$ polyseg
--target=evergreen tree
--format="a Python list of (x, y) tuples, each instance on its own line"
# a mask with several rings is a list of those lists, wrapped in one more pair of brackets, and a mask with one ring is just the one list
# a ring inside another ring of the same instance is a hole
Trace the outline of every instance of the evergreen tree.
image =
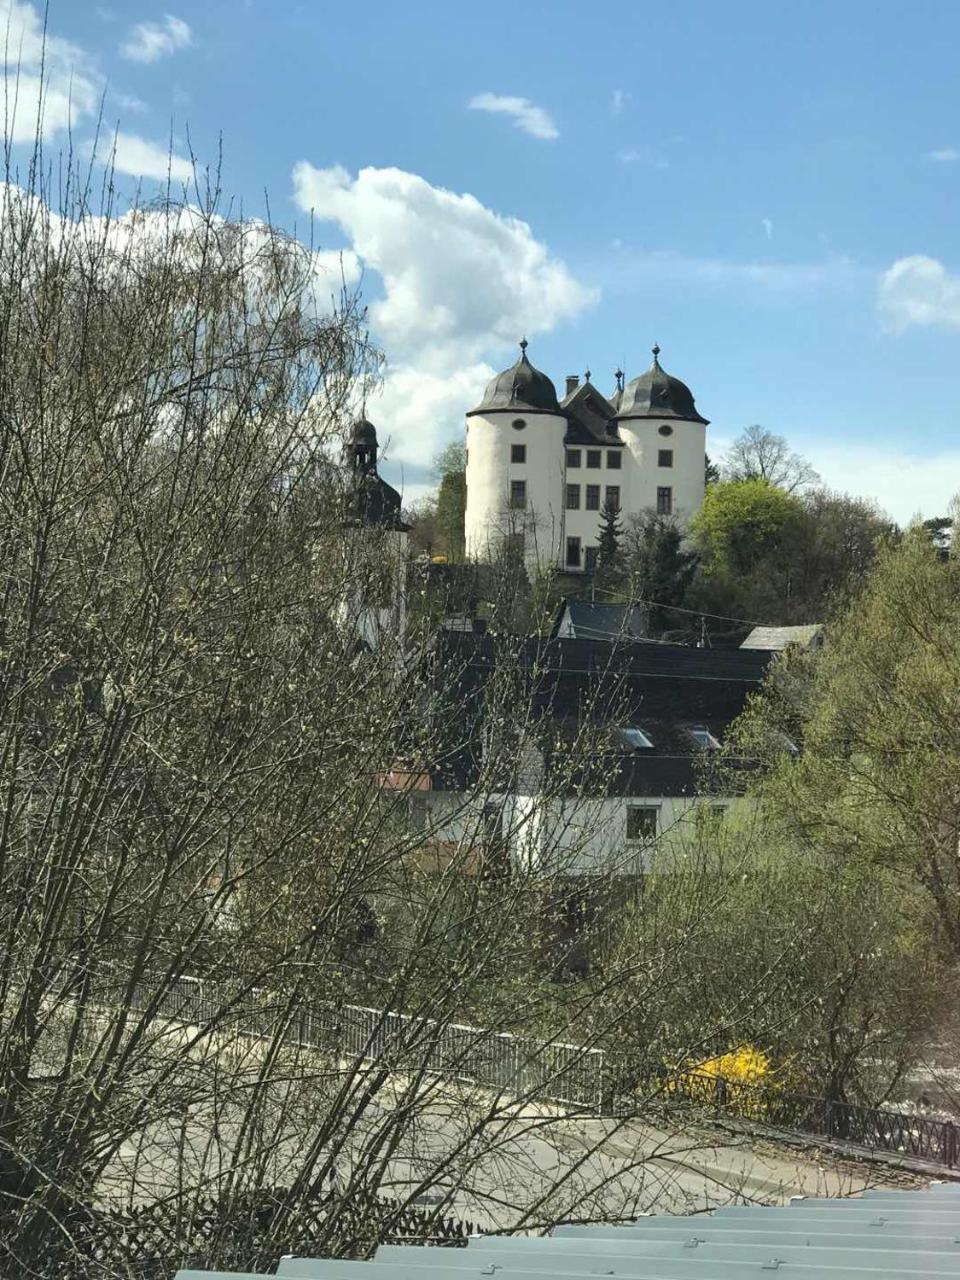
[(683, 615), (654, 606), (683, 606), (697, 569), (698, 557), (695, 551), (685, 549), (683, 531), (674, 518), (649, 511), (630, 518), (624, 541), (625, 565), (631, 588), (631, 595), (649, 603), (649, 624), (652, 633), (656, 634), (668, 629), (680, 629), (683, 625)]
[(625, 577), (625, 570), (623, 550), (623, 527), (620, 521), (620, 507), (608, 498), (601, 510), (597, 557), (596, 585), (605, 591), (614, 592), (622, 588)]

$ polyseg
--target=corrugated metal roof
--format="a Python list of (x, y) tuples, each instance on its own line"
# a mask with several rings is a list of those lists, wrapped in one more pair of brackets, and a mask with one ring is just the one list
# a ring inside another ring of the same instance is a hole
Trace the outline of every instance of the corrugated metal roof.
[[(560, 1226), (548, 1237), (479, 1236), (471, 1239), (467, 1249), (382, 1245), (371, 1262), (284, 1257), (274, 1274), (302, 1280), (421, 1280), (425, 1272), (435, 1280), (464, 1280), (493, 1276), (500, 1280), (550, 1280), (554, 1277), (622, 1276), (631, 1280), (737, 1280), (774, 1271), (803, 1280), (856, 1280), (960, 1276), (960, 1184), (935, 1184), (923, 1191), (866, 1191), (862, 1196), (840, 1199), (795, 1199), (788, 1207), (730, 1206), (706, 1215), (647, 1217), (626, 1226)], [(189, 1271), (178, 1272), (177, 1280), (262, 1280), (263, 1274)]]

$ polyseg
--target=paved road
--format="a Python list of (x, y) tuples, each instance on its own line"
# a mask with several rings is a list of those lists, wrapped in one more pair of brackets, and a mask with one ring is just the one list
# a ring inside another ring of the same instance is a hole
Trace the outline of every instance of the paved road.
[[(489, 1230), (542, 1225), (559, 1220), (623, 1220), (645, 1212), (690, 1213), (738, 1200), (779, 1203), (796, 1194), (845, 1196), (870, 1186), (908, 1186), (920, 1180), (880, 1166), (824, 1157), (710, 1129), (686, 1127), (671, 1131), (657, 1124), (564, 1116), (549, 1107), (527, 1106), (490, 1118), (490, 1095), (464, 1085), (439, 1084), (434, 1079), (420, 1093), (399, 1145), (388, 1150), (383, 1140), (397, 1129), (398, 1107), (410, 1104), (400, 1081), (387, 1083), (354, 1124), (337, 1165), (343, 1178), (381, 1164), (380, 1193), (405, 1198), (416, 1188), (429, 1198), (443, 1196), (449, 1212)], [(207, 1109), (151, 1127), (137, 1143), (127, 1143), (103, 1187), (114, 1192), (135, 1175), (142, 1199), (173, 1191), (181, 1180), (214, 1173), (240, 1139), (240, 1118), (226, 1110), (215, 1116)], [(288, 1183), (323, 1114), (329, 1090), (315, 1086), (294, 1097), (290, 1087), (260, 1114), (257, 1153), (268, 1151), (268, 1179), (278, 1185)]]

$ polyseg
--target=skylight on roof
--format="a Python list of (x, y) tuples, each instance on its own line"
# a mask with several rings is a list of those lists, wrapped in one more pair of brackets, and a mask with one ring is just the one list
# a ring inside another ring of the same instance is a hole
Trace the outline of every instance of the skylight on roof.
[(721, 746), (719, 742), (704, 724), (695, 724), (690, 726), (688, 731), (699, 749), (706, 750), (719, 750)]
[(619, 727), (618, 731), (620, 735), (628, 745), (635, 749), (652, 749), (655, 745), (650, 738), (642, 729), (634, 727)]

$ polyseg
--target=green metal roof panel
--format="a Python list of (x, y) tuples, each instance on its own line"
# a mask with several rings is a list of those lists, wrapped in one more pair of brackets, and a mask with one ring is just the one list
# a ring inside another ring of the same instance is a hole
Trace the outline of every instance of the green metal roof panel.
[[(707, 1215), (646, 1217), (624, 1226), (560, 1226), (548, 1237), (481, 1236), (470, 1239), (468, 1249), (382, 1245), (373, 1261), (305, 1258), (282, 1258), (274, 1275), (305, 1280), (423, 1280), (424, 1272), (433, 1280), (468, 1280), (495, 1275), (498, 1280), (543, 1280), (548, 1273), (563, 1277), (616, 1276), (631, 1280), (739, 1280), (776, 1270), (800, 1280), (916, 1280), (928, 1276), (960, 1279), (960, 1185), (936, 1184), (926, 1191), (875, 1191), (858, 1198), (793, 1200), (788, 1207), (730, 1206)], [(179, 1272), (175, 1280), (263, 1280), (259, 1275), (191, 1270)]]

